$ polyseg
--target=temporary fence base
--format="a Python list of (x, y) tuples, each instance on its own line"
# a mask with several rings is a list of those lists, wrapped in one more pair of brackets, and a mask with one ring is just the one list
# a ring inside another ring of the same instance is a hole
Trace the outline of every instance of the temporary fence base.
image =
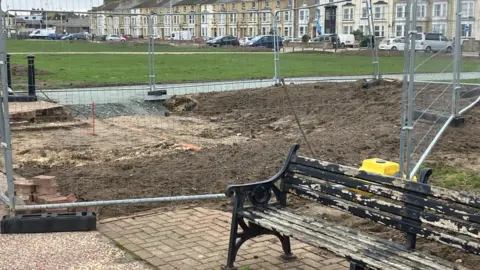
[(91, 231), (96, 230), (96, 213), (92, 212), (78, 212), (74, 213), (70, 212), (71, 213), (54, 213), (32, 214), (17, 215), (12, 217), (8, 216), (4, 216), (1, 222), (1, 233), (4, 234), (40, 233), (57, 232)]
[[(450, 117), (450, 115), (442, 114), (434, 111), (430, 111), (420, 110), (416, 109), (418, 110), (414, 110), (413, 119), (415, 121), (419, 119), (420, 119), (433, 122), (446, 122)], [(457, 127), (462, 126), (465, 122), (465, 121), (464, 117), (458, 116), (451, 121), (450, 126)]]

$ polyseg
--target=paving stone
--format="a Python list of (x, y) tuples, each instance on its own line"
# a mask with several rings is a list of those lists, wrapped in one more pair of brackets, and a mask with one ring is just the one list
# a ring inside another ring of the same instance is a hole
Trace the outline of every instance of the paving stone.
[[(160, 270), (177, 269), (196, 269), (200, 270), (217, 269), (226, 264), (229, 236), (231, 213), (199, 207), (172, 211), (157, 211), (137, 217), (109, 219), (98, 225), (98, 230), (130, 251)], [(314, 269), (331, 270), (339, 270), (348, 269), (349, 264), (345, 260), (330, 253), (292, 239), (292, 251), (299, 258), (291, 262), (284, 262), (280, 257), (283, 251), (278, 238), (271, 236), (264, 236), (249, 240), (241, 248), (237, 256), (236, 266), (240, 269), (246, 267), (250, 270), (268, 269), (266, 270), (285, 269), (310, 270)]]

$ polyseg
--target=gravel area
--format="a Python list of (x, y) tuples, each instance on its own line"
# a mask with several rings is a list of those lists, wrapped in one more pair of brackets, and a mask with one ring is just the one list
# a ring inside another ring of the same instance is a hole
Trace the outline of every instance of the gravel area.
[(0, 269), (30, 270), (35, 269), (47, 270), (72, 269), (93, 269), (97, 270), (114, 269), (142, 270), (154, 268), (141, 261), (136, 261), (132, 256), (115, 246), (105, 237), (98, 232), (76, 232), (74, 233), (25, 234), (13, 235), (0, 235)]
[[(122, 116), (143, 115), (141, 116), (154, 115), (159, 115), (164, 116), (165, 112), (168, 110), (159, 103), (161, 102), (153, 102), (133, 101), (128, 103), (119, 103), (99, 104), (95, 104), (95, 116), (99, 118), (108, 118)], [(92, 114), (92, 105), (69, 105), (65, 107), (71, 108), (71, 112), (74, 117), (86, 117), (90, 118)]]

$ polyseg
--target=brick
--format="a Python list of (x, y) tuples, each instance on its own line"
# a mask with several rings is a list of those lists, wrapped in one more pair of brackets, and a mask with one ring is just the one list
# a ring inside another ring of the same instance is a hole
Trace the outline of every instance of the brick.
[(57, 193), (58, 185), (53, 185), (55, 186), (37, 186), (35, 192), (39, 195), (55, 195)]
[(33, 182), (34, 181), (26, 180), (15, 180), (14, 183), (15, 191), (17, 195), (31, 195), (34, 191), (35, 193), (35, 186)]
[(152, 258), (147, 258), (146, 261), (152, 265), (156, 267), (162, 266), (166, 264), (167, 263), (163, 260), (157, 257), (150, 257)]
[(344, 261), (344, 259), (339, 257), (334, 257), (323, 261), (323, 264), (327, 265), (332, 264), (339, 263)]
[(53, 176), (39, 175), (41, 176), (36, 176), (32, 178), (33, 182), (36, 186), (49, 187), (56, 185), (56, 178), (57, 177)]
[(142, 249), (143, 250), (141, 250), (134, 252), (135, 254), (136, 255), (142, 259), (144, 259), (145, 261), (145, 259), (153, 257), (153, 254), (147, 251)]

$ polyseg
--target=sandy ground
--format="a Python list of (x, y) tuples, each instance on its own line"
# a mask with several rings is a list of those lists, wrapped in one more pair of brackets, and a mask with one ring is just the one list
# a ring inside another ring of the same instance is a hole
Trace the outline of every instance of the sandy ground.
[(137, 261), (128, 254), (117, 247), (109, 240), (98, 232), (77, 232), (75, 233), (30, 234), (12, 235), (0, 235), (0, 269), (8, 269), (25, 270), (38, 269), (47, 270), (70, 269), (122, 269), (135, 270), (154, 269), (141, 261)]

